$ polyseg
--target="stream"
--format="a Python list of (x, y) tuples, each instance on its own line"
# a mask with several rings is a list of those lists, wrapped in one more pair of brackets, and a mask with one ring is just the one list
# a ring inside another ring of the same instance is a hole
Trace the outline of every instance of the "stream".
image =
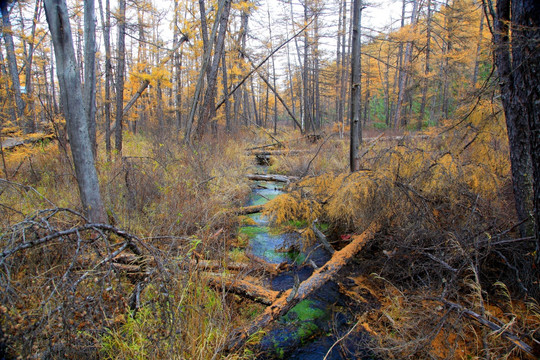
[[(340, 289), (353, 286), (354, 282), (346, 278), (338, 282), (330, 281), (322, 287), (312, 296), (298, 304), (264, 333), (255, 351), (260, 359), (287, 359), (318, 360), (325, 359), (332, 360), (355, 359), (374, 359), (373, 354), (365, 347), (369, 337), (365, 332), (353, 331), (333, 346), (336, 341), (345, 335), (356, 323), (354, 314), (366, 309), (365, 304), (360, 304), (343, 294)], [(286, 262), (291, 265), (289, 271), (265, 279), (265, 286), (277, 291), (286, 290), (307, 279), (314, 271), (313, 267), (307, 264), (306, 260), (311, 260), (319, 267), (325, 264), (330, 258), (328, 252), (321, 247), (316, 246), (302, 250), (300, 233), (281, 233), (264, 217), (259, 212), (248, 216), (253, 220), (240, 228), (239, 232), (248, 238), (248, 251), (270, 263), (279, 263)], [(246, 205), (262, 205), (280, 194), (284, 193), (283, 184), (263, 181), (253, 181), (252, 192)], [(257, 168), (258, 173), (266, 173), (267, 167), (261, 166)]]

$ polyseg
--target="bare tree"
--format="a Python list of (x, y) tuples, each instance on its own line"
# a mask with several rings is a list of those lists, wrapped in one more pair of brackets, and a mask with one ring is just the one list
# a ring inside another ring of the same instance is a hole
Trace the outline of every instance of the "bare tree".
[(351, 172), (358, 171), (360, 167), (359, 148), (362, 137), (361, 124), (360, 120), (361, 114), (361, 14), (363, 9), (362, 0), (354, 0), (353, 5), (352, 41), (351, 81), (351, 97), (350, 120), (350, 168)]
[(106, 216), (100, 194), (97, 174), (89, 136), (86, 115), (84, 110), (79, 71), (75, 55), (67, 7), (65, 0), (44, 0), (46, 16), (53, 42), (57, 68), (57, 73), (70, 142), (73, 159), (82, 205), (88, 217), (91, 222), (106, 222)]
[(117, 51), (116, 98), (116, 117), (115, 140), (115, 148), (120, 154), (122, 149), (123, 112), (124, 79), (125, 65), (125, 39), (126, 17), (126, 0), (119, 0), (119, 7), (118, 32)]

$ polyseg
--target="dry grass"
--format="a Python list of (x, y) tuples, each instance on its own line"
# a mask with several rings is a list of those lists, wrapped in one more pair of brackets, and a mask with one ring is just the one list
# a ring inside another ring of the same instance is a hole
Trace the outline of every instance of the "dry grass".
[[(228, 242), (236, 231), (238, 220), (226, 210), (242, 204), (250, 189), (243, 176), (249, 164), (239, 140), (211, 141), (194, 148), (186, 148), (174, 143), (163, 143), (140, 136), (127, 135), (123, 157), (113, 155), (111, 161), (101, 152), (97, 165), (105, 204), (113, 227), (136, 235), (129, 242), (119, 233), (105, 229), (87, 227), (84, 219), (71, 209), (78, 209), (78, 196), (72, 169), (63, 149), (54, 143), (42, 148), (23, 149), (7, 154), (6, 163), (9, 180), (0, 183), (0, 201), (2, 212), (0, 241), (1, 251), (7, 251), (31, 240), (43, 240), (53, 233), (59, 235), (38, 245), (3, 254), (0, 260), (0, 326), (4, 335), (0, 345), (5, 346), (9, 356), (50, 358), (181, 359), (210, 359), (216, 354), (241, 315), (236, 312), (235, 298), (210, 288), (196, 269), (189, 266), (192, 255), (221, 259), (228, 256)], [(132, 242), (141, 253), (136, 263), (120, 265), (111, 259), (121, 249), (129, 255)]]

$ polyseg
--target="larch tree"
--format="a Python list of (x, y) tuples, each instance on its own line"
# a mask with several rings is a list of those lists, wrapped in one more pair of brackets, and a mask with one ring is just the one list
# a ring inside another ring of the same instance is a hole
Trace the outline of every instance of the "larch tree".
[(100, 193), (99, 185), (87, 124), (87, 118), (84, 108), (78, 65), (75, 55), (67, 6), (65, 0), (45, 0), (44, 3), (46, 16), (52, 38), (57, 68), (57, 74), (61, 95), (61, 99), (66, 120), (74, 166), (82, 205), (90, 222), (106, 222), (106, 216)]

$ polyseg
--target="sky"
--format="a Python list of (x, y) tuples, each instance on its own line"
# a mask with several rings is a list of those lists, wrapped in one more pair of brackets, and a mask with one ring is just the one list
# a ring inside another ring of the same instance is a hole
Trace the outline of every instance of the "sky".
[[(291, 21), (290, 6), (278, 0), (261, 0), (257, 9), (250, 19), (251, 48), (261, 48), (261, 44), (269, 38), (268, 19), (268, 12), (270, 12), (270, 19), (274, 47), (279, 44), (293, 32), (290, 26)], [(362, 13), (362, 24), (364, 35), (375, 35), (381, 31), (388, 30), (392, 26), (397, 29), (401, 16), (402, 0), (371, 0)], [(322, 57), (333, 61), (335, 55), (337, 43), (338, 11), (337, 0), (328, 0), (324, 2), (320, 18), (324, 26), (320, 32), (322, 36), (321, 47), (324, 51)], [(303, 7), (299, 0), (293, 0), (293, 7), (294, 19), (297, 24), (303, 24)], [(283, 73), (286, 65), (286, 47), (277, 54), (276, 60), (279, 73)], [(292, 61), (296, 61), (296, 50), (293, 42), (289, 46)], [(347, 21), (350, 21), (351, 11), (351, 0), (347, 6)], [(281, 19), (287, 18), (289, 24), (287, 29)], [(296, 32), (300, 29), (301, 25), (297, 25)], [(302, 40), (300, 39), (298, 46), (302, 46)], [(365, 37), (363, 41), (368, 41)]]

